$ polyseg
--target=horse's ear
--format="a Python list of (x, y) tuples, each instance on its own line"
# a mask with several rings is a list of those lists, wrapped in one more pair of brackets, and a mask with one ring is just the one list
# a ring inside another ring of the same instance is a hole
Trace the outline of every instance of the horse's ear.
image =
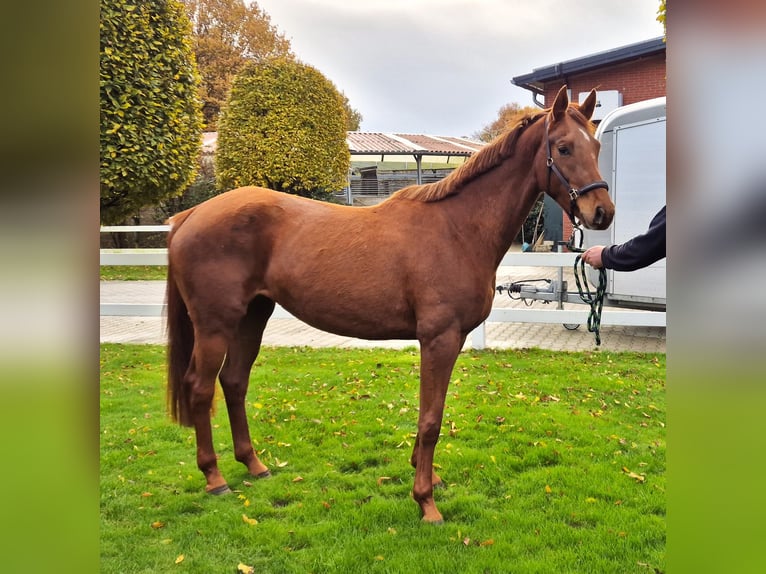
[(597, 101), (597, 97), (596, 90), (592, 89), (589, 94), (586, 98), (584, 102), (578, 106), (579, 111), (581, 112), (586, 119), (590, 120), (593, 114)]
[(569, 104), (566, 85), (563, 85), (560, 89), (555, 99), (552, 109), (554, 120), (559, 120), (563, 118), (565, 114)]

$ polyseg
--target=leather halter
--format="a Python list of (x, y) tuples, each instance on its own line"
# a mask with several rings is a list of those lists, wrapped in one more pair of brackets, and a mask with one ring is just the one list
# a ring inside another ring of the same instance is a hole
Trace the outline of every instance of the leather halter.
[(602, 180), (594, 182), (580, 188), (573, 187), (565, 176), (561, 172), (555, 164), (551, 152), (551, 143), (549, 135), (549, 121), (547, 115), (545, 119), (546, 144), (548, 175), (548, 180), (547, 187), (550, 194), (550, 176), (552, 171), (555, 174), (561, 183), (568, 192), (570, 199), (570, 207), (567, 214), (574, 225), (577, 225), (574, 216), (574, 209), (578, 198), (595, 189), (602, 188), (608, 192), (609, 187), (606, 181)]

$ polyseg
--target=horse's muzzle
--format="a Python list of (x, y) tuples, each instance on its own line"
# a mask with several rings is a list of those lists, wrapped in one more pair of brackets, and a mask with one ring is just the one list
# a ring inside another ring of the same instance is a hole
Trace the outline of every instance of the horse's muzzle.
[(603, 230), (609, 227), (614, 217), (614, 205), (605, 206), (600, 204), (595, 206), (595, 208), (589, 221), (587, 217), (581, 217), (586, 227), (595, 230)]

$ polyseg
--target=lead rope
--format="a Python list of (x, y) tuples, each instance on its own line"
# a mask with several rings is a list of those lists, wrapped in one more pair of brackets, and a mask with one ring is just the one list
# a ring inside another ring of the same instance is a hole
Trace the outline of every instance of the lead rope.
[[(606, 286), (607, 281), (605, 268), (601, 267), (599, 270), (599, 283), (595, 293), (592, 293), (588, 285), (585, 267), (585, 262), (582, 258), (582, 255), (577, 255), (574, 264), (574, 276), (575, 280), (581, 300), (590, 306), (590, 311), (587, 324), (588, 331), (594, 333), (597, 347), (601, 345), (600, 331), (601, 317)], [(576, 252), (581, 254), (585, 251), (582, 247), (583, 239), (583, 230), (579, 227), (574, 225), (567, 247), (571, 251)], [(580, 238), (578, 246), (574, 246), (575, 233), (577, 230), (580, 234)]]

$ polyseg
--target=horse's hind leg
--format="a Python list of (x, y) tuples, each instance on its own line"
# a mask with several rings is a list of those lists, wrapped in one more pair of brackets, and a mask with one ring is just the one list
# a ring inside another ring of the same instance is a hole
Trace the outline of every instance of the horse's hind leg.
[(246, 465), (250, 474), (260, 478), (269, 476), (269, 470), (258, 458), (253, 448), (245, 408), (245, 401), (251, 368), (259, 352), (265, 326), (274, 309), (274, 301), (263, 297), (256, 297), (249, 305), (247, 313), (240, 323), (237, 335), (229, 347), (225, 363), (219, 376), (225, 397), (232, 435), (236, 460)]
[(184, 380), (190, 391), (189, 405), (195, 430), (197, 446), (197, 465), (206, 477), (206, 492), (217, 494), (228, 491), (228, 487), (217, 466), (217, 459), (213, 445), (210, 413), (214, 396), (216, 377), (226, 354), (227, 340), (223, 335), (205, 335), (198, 332), (195, 336), (195, 341), (191, 361)]

